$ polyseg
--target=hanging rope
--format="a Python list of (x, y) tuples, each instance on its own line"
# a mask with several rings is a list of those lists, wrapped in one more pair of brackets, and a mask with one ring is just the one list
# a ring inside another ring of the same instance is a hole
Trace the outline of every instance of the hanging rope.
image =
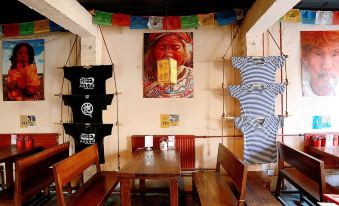
[[(78, 37), (77, 35), (73, 43), (70, 51), (66, 61), (64, 65), (67, 66), (65, 65), (70, 65), (70, 58), (74, 48), (78, 39)], [(61, 118), (60, 123), (64, 122), (63, 121), (63, 104), (61, 99), (60, 112), (60, 116)], [(63, 76), (62, 80), (61, 89), (59, 94), (61, 95), (63, 92), (64, 85), (65, 79)], [(62, 137), (62, 141), (64, 144), (65, 140), (65, 134), (63, 129)], [(70, 112), (68, 108), (67, 115), (68, 113), (68, 117), (70, 116)], [(76, 55), (76, 60), (77, 58), (77, 53)]]
[(116, 100), (116, 105), (117, 103), (116, 110), (116, 116), (117, 120), (116, 124), (117, 128), (118, 144), (118, 170), (120, 170), (120, 140), (119, 123), (119, 112), (118, 95), (119, 97), (118, 92), (116, 78), (114, 64), (112, 60), (111, 56), (109, 52), (108, 47), (106, 42), (102, 31), (102, 30), (100, 25), (99, 27), (103, 41), (111, 63), (113, 68), (113, 76), (115, 88)]
[[(222, 120), (222, 131), (221, 140), (222, 143), (223, 145), (224, 129), (225, 109), (225, 86), (226, 88), (225, 79), (225, 58), (235, 39), (237, 34), (238, 33), (240, 29), (240, 25), (238, 25), (238, 27), (234, 35), (232, 35), (231, 41), (226, 50), (225, 54), (223, 56), (223, 76), (222, 87), (223, 95), (222, 99), (223, 105), (221, 118)], [(232, 30), (233, 32), (233, 29)]]

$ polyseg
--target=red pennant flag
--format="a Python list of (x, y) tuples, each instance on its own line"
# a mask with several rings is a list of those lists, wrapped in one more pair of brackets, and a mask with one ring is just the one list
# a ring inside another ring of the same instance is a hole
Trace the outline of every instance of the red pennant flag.
[(18, 23), (14, 23), (12, 24), (4, 24), (3, 27), (3, 35), (6, 37), (15, 36), (19, 36), (19, 25)]
[(339, 11), (334, 11), (333, 14), (333, 24), (335, 25), (339, 25)]
[(122, 14), (114, 14), (113, 12), (112, 17), (112, 25), (117, 26), (128, 26), (129, 28), (130, 24), (130, 15)]
[(167, 26), (167, 30), (174, 30), (181, 29), (181, 17), (179, 16), (168, 16), (163, 18), (163, 29), (166, 30), (166, 26)]

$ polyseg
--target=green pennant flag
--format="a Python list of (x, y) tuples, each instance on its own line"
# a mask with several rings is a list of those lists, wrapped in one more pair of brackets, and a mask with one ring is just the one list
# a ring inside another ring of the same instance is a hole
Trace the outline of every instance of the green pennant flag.
[(29, 35), (34, 33), (34, 22), (27, 22), (23, 23), (20, 23), (19, 26), (19, 31), (20, 35)]
[(111, 26), (112, 24), (112, 13), (105, 12), (99, 11), (97, 10), (95, 13), (94, 19), (94, 23), (100, 25)]
[(193, 15), (189, 16), (181, 16), (181, 27), (182, 29), (197, 28), (198, 26), (198, 17), (196, 15)]

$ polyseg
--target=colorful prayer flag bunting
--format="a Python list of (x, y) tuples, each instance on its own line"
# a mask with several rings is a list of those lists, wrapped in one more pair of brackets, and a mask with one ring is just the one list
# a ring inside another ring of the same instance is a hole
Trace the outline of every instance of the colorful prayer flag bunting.
[(93, 22), (99, 25), (109, 26), (112, 25), (112, 13), (105, 12), (101, 11), (96, 11), (93, 21), (95, 21)]
[(160, 30), (163, 28), (163, 17), (154, 16), (150, 16), (149, 18), (148, 27), (149, 29), (153, 29)]
[(112, 14), (112, 25), (117, 26), (128, 26), (129, 28), (131, 20), (130, 19), (130, 15), (122, 14)]
[(165, 31), (167, 27), (167, 30), (174, 30), (181, 29), (181, 20), (180, 16), (168, 16), (164, 18), (163, 19), (163, 28)]
[(209, 13), (211, 14), (200, 14), (196, 15), (198, 16), (198, 22), (200, 26), (207, 27), (213, 27), (215, 26), (214, 13)]
[(2, 25), (0, 25), (0, 37), (4, 36), (3, 35), (2, 29)]
[(39, 33), (48, 32), (50, 31), (49, 26), (49, 20), (47, 19), (44, 20), (34, 21), (34, 33)]
[(181, 16), (181, 28), (184, 29), (197, 28), (198, 26), (198, 19), (196, 15), (193, 15), (189, 16)]
[(305, 10), (301, 10), (301, 22), (304, 24), (315, 24), (316, 12), (317, 11)]
[(27, 22), (23, 23), (20, 23), (19, 26), (19, 31), (20, 35), (29, 35), (34, 33), (34, 22)]
[(333, 22), (333, 12), (331, 11), (317, 11), (316, 14), (315, 24), (327, 25), (331, 25)]
[(148, 29), (148, 19), (147, 17), (139, 16), (131, 16), (131, 20), (130, 27), (132, 29)]
[(19, 36), (19, 24), (15, 23), (11, 24), (3, 24), (3, 34), (5, 37), (18, 36)]
[(232, 10), (229, 11), (219, 12), (216, 13), (217, 21), (218, 25), (221, 25), (219, 26), (230, 24), (236, 21), (236, 19), (235, 12)]
[(300, 22), (300, 10), (298, 9), (293, 9), (289, 10), (283, 17), (282, 20), (286, 22)]

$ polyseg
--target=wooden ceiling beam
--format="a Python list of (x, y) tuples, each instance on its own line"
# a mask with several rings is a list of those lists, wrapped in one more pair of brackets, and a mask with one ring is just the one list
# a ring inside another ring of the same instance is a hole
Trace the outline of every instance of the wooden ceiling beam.
[(81, 37), (96, 37), (97, 33), (97, 26), (92, 23), (92, 16), (78, 1), (74, 0), (18, 0), (30, 8), (34, 10), (66, 29), (73, 33), (78, 35)]

